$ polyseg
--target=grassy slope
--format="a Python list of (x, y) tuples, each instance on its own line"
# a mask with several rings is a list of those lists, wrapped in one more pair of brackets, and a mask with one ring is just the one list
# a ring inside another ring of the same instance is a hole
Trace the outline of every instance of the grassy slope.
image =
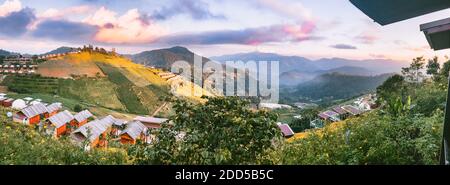
[[(114, 56), (95, 53), (82, 52), (78, 54), (71, 54), (40, 64), (38, 68), (38, 73), (43, 77), (34, 77), (28, 80), (10, 77), (6, 81), (10, 89), (16, 92), (28, 94), (45, 94), (58, 95), (68, 99), (77, 100), (94, 108), (95, 107), (105, 108), (120, 112), (124, 111), (137, 114), (151, 114), (161, 106), (164, 105), (163, 99), (173, 93), (186, 98), (194, 102), (202, 101), (201, 95), (197, 97), (193, 96), (191, 92), (193, 84), (182, 80), (176, 80), (169, 82), (162, 78), (157, 74), (163, 71), (156, 69), (152, 69), (136, 64), (125, 58), (118, 56)], [(160, 112), (159, 116), (167, 116), (170, 112), (170, 104)], [(207, 95), (212, 94), (201, 88), (195, 89)], [(101, 112), (107, 112), (109, 111), (97, 109)], [(76, 80), (66, 79), (72, 77)], [(13, 88), (20, 88), (18, 91)]]
[[(61, 91), (62, 96), (81, 100), (116, 110), (125, 110), (128, 112), (140, 114), (148, 114), (158, 108), (164, 103), (158, 100), (169, 94), (169, 87), (168, 83), (156, 74), (160, 70), (144, 68), (146, 67), (133, 63), (125, 58), (94, 53), (83, 52), (79, 54), (73, 54), (62, 57), (39, 66), (40, 72), (45, 71), (42, 75), (49, 76), (67, 78), (74, 75), (92, 77), (109, 77), (104, 79), (100, 78), (91, 78), (96, 80), (87, 81), (88, 78), (79, 78), (76, 80), (63, 80), (61, 84), (64, 90)], [(53, 66), (69, 68), (67, 70), (59, 71)], [(89, 89), (89, 91), (83, 91), (80, 89)]]

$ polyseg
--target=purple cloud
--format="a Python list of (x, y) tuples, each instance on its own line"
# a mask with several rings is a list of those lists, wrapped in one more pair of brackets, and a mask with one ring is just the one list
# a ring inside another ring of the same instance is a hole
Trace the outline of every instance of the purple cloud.
[(178, 1), (169, 7), (164, 7), (159, 10), (155, 11), (151, 16), (152, 19), (159, 20), (165, 20), (174, 16), (181, 14), (186, 14), (190, 16), (192, 18), (196, 20), (215, 19), (224, 19), (226, 18), (222, 15), (213, 14), (209, 9), (209, 8), (208, 4), (202, 1), (196, 0), (180, 0), (182, 1)]
[(64, 20), (47, 20), (37, 25), (37, 29), (32, 32), (33, 37), (44, 38), (48, 38), (56, 40), (70, 41), (75, 42), (81, 42), (92, 41), (98, 29), (98, 27), (82, 23), (66, 21)]
[(306, 22), (300, 25), (276, 25), (265, 27), (251, 28), (239, 30), (225, 30), (204, 32), (200, 33), (184, 34), (169, 36), (159, 39), (159, 41), (157, 42), (174, 45), (197, 44), (205, 45), (224, 44), (233, 44), (256, 45), (269, 42), (299, 42), (309, 40), (316, 40), (321, 38), (312, 35), (312, 33), (315, 29), (315, 24), (312, 22)]
[(358, 48), (355, 46), (344, 44), (337, 44), (335, 45), (331, 45), (330, 47), (337, 49), (351, 49), (353, 50)]
[(26, 8), (17, 12), (13, 12), (3, 17), (0, 17), (0, 35), (15, 37), (22, 35), (26, 32), (27, 32), (27, 26), (36, 18), (34, 13), (32, 9), (28, 8)]

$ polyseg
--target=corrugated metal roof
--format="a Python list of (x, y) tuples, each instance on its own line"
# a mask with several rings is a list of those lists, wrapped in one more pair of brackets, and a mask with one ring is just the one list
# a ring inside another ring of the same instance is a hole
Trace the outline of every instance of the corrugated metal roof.
[(113, 123), (113, 125), (117, 126), (121, 126), (127, 123), (125, 122), (127, 121), (119, 119), (115, 119)]
[(288, 137), (293, 135), (295, 134), (291, 128), (288, 124), (279, 124), (278, 126), (280, 129), (284, 137)]
[(79, 122), (81, 122), (93, 116), (92, 113), (87, 110), (84, 110), (80, 112), (75, 115), (74, 116), (75, 119)]
[(347, 112), (343, 109), (341, 108), (343, 107), (335, 107), (334, 106), (333, 111), (338, 112), (336, 113), (343, 115), (341, 114), (346, 114)]
[[(85, 137), (89, 139), (91, 142), (95, 140), (96, 139), (109, 128), (112, 126), (114, 117), (110, 116), (108, 116), (100, 120), (96, 120), (89, 122), (86, 124), (80, 127), (76, 130), (73, 133), (73, 134), (80, 133)], [(90, 138), (88, 134), (88, 133), (88, 129), (90, 133)]]
[(142, 133), (146, 131), (147, 127), (145, 125), (138, 121), (133, 121), (127, 124), (127, 128), (120, 134), (127, 134), (134, 139), (137, 139), (140, 135)]
[(319, 113), (318, 116), (323, 119), (328, 119), (329, 117), (329, 116), (323, 113)]
[(167, 121), (169, 119), (161, 118), (150, 117), (136, 116), (138, 117), (134, 118), (135, 121), (139, 121), (145, 123), (154, 123), (161, 124)]
[(68, 123), (75, 118), (73, 116), (70, 112), (66, 110), (61, 112), (49, 118), (48, 120), (52, 123), (58, 128)]
[(62, 107), (62, 103), (60, 103), (56, 102), (58, 103), (53, 103), (47, 106), (48, 113), (49, 112), (53, 112), (61, 109)]
[(361, 111), (355, 107), (350, 105), (346, 105), (342, 107), (342, 108), (348, 112), (353, 115), (357, 115), (361, 114)]
[(339, 114), (333, 111), (329, 110), (326, 111), (322, 113), (325, 114), (329, 116), (330, 117), (334, 117), (339, 115)]
[(44, 104), (40, 103), (34, 105), (32, 105), (25, 108), (20, 111), (27, 117), (30, 118), (35, 116), (38, 115), (49, 112), (48, 111), (47, 108)]

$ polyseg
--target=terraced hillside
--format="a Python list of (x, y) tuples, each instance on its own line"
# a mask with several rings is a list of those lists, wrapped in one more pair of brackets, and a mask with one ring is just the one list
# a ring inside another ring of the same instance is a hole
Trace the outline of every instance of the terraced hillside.
[[(184, 97), (192, 101), (202, 102), (201, 95), (215, 96), (195, 84), (186, 81), (181, 78), (164, 78), (159, 75), (166, 72), (159, 69), (149, 68), (132, 62), (128, 59), (118, 56), (98, 53), (96, 52), (82, 52), (80, 53), (67, 55), (43, 63), (39, 65), (37, 70), (38, 76), (29, 77), (25, 76), (8, 76), (3, 83), (13, 92), (33, 94), (38, 93), (57, 95), (65, 98), (77, 100), (96, 106), (113, 110), (136, 114), (148, 114), (152, 115), (159, 111), (159, 116), (165, 116), (170, 113), (171, 105), (164, 102), (164, 98), (173, 95)], [(192, 94), (193, 86), (200, 93)]]

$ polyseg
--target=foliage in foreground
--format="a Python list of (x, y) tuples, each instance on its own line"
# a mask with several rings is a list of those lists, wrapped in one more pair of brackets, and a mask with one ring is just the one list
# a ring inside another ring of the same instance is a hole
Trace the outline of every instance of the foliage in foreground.
[[(267, 157), (268, 152), (275, 149), (275, 144), (280, 135), (281, 135), (276, 125), (277, 116), (265, 111), (256, 111), (249, 109), (249, 102), (235, 97), (227, 98), (208, 98), (208, 102), (203, 105), (194, 105), (184, 101), (177, 100), (174, 106), (176, 114), (171, 117), (174, 127), (165, 127), (158, 131), (156, 135), (158, 141), (150, 147), (140, 146), (136, 146), (132, 152), (137, 156), (137, 162), (140, 164), (262, 164), (273, 163)], [(177, 138), (179, 133), (185, 135), (183, 139)]]
[(403, 164), (407, 165), (416, 164), (438, 164), (439, 158), (438, 156), (442, 130), (443, 111), (437, 110), (432, 117), (414, 116), (408, 116), (392, 117), (388, 115), (379, 115), (378, 111), (362, 117), (343, 122), (343, 126), (334, 131), (328, 127), (323, 131), (323, 134), (313, 132), (306, 138), (298, 140), (285, 146), (282, 153), (280, 153), (283, 164), (356, 164), (360, 165), (381, 164)]
[(62, 138), (58, 140), (44, 136), (31, 127), (12, 122), (5, 117), (7, 110), (0, 108), (0, 156), (0, 165), (8, 165), (12, 164), (25, 165), (58, 165), (62, 164), (71, 165), (94, 165), (123, 164), (129, 164), (130, 162), (125, 151), (103, 150), (92, 150), (88, 152), (70, 142), (68, 138)]

